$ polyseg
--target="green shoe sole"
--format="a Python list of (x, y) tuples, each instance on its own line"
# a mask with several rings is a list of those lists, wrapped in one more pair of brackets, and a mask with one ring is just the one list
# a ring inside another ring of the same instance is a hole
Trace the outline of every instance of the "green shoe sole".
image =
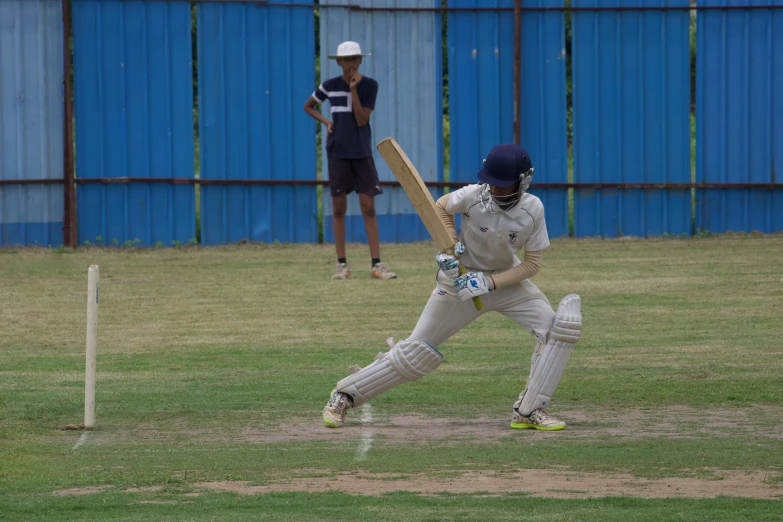
[(326, 425), (331, 428), (340, 428), (341, 426), (331, 421), (324, 416), (325, 417), (322, 417)]
[(535, 424), (529, 423), (516, 423), (512, 422), (509, 426), (513, 429), (535, 429), (543, 431), (558, 431), (567, 429), (565, 425), (552, 427), (546, 427)]

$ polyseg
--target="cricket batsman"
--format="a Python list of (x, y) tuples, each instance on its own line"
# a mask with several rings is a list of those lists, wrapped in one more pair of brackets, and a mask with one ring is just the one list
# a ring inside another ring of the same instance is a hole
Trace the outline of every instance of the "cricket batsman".
[[(565, 430), (566, 423), (555, 418), (546, 411), (581, 332), (581, 298), (575, 294), (565, 295), (554, 312), (548, 299), (530, 279), (540, 271), (543, 250), (550, 245), (541, 199), (527, 193), (534, 171), (530, 157), (523, 148), (514, 144), (501, 144), (491, 150), (478, 174), (479, 183), (469, 185), (440, 198), (436, 203), (438, 213), (456, 242), (453, 255), (442, 251), (435, 256), (438, 269), (435, 287), (410, 337), (395, 344), (389, 351), (369, 365), (339, 381), (323, 411), (323, 419), (327, 426), (338, 428), (344, 424), (349, 408), (358, 406), (403, 383), (416, 380), (432, 372), (441, 364), (443, 357), (438, 348), (442, 343), (479, 316), (494, 311), (513, 320), (535, 337), (530, 371), (525, 387), (512, 407), (511, 429)], [(455, 214), (462, 214), (462, 226), (457, 242)], [(478, 311), (470, 300), (480, 295), (484, 308)], [(468, 272), (460, 276), (460, 261)], [(523, 261), (515, 255), (524, 247)]]

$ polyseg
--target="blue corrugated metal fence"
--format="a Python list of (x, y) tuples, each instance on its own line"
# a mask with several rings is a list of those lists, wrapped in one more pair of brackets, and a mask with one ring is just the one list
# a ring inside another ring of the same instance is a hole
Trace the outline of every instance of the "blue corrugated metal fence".
[[(662, 184), (777, 184), (783, 153), (783, 106), (777, 94), (783, 87), (783, 9), (687, 11), (688, 0), (571, 0), (575, 8), (601, 7), (599, 11), (560, 12), (565, 0), (523, 0), (523, 7), (556, 9), (523, 11), (521, 39), (521, 142), (530, 152), (537, 172), (530, 190), (544, 201), (550, 237), (569, 234), (568, 189), (540, 187), (540, 183), (625, 184), (637, 187), (574, 189), (573, 226), (574, 236), (645, 236), (690, 234), (694, 228), (712, 231), (783, 231), (783, 190), (769, 188), (664, 188)], [(195, 141), (199, 143), (199, 178), (219, 184), (201, 184), (200, 216), (203, 245), (248, 241), (314, 242), (318, 239), (316, 186), (316, 125), (301, 108), (316, 87), (314, 7), (297, 0), (278, 0), (266, 5), (239, 2), (197, 3), (197, 57), (192, 56), (191, 3), (182, 1), (73, 0), (73, 14), (79, 243), (174, 245), (196, 238), (196, 192), (192, 183), (126, 181), (122, 178), (195, 179)], [(344, 0), (321, 0), (320, 19), (321, 79), (341, 74), (334, 60), (326, 58), (345, 40), (357, 40), (371, 56), (365, 59), (361, 71), (379, 82), (378, 102), (371, 118), (374, 145), (386, 136), (395, 136), (428, 182), (443, 181), (444, 148), (442, 62), (447, 59), (450, 127), (450, 182), (473, 182), (485, 156), (494, 145), (514, 139), (514, 0), (447, 0), (450, 8), (503, 8), (499, 11), (448, 12), (447, 57), (442, 56), (442, 13), (403, 9), (440, 6), (440, 0), (359, 0), (359, 9), (335, 7)], [(61, 0), (0, 0), (0, 244), (60, 244), (63, 239), (63, 43)], [(429, 238), (402, 189), (387, 187), (375, 201), (382, 242), (403, 242)], [(348, 241), (367, 241), (356, 195), (349, 198)], [(696, 92), (690, 93), (690, 16), (697, 16)], [(691, 94), (696, 100), (696, 169), (691, 172)], [(327, 187), (323, 197), (325, 240), (332, 241), (331, 198)], [(306, 184), (258, 185), (220, 184), (221, 181), (298, 181)], [(572, 59), (572, 113), (567, 106), (567, 60)], [(381, 180), (395, 180), (382, 158), (374, 152)], [(568, 118), (573, 117), (573, 166), (569, 166)], [(744, 6), (783, 5), (783, 0), (745, 0)], [(566, 21), (570, 17), (573, 54), (566, 53)], [(198, 59), (197, 112), (194, 105), (194, 59)], [(652, 7), (646, 11), (606, 11), (606, 7)], [(727, 0), (705, 0), (700, 6), (732, 6)], [(324, 149), (321, 177), (329, 177)], [(365, 10), (361, 7), (402, 9), (389, 11)], [(691, 193), (696, 192), (695, 222)]]
[[(494, 145), (514, 141), (514, 15), (512, 11), (492, 12), (459, 11), (448, 14), (450, 144), (451, 182), (474, 182), (483, 160)], [(564, 183), (568, 182), (567, 161), (565, 40), (564, 16), (562, 12), (543, 12), (525, 11), (522, 21), (522, 80), (520, 98), (522, 116), (520, 142), (530, 154), (535, 168), (534, 184), (529, 192), (540, 197), (545, 206), (548, 232), (552, 238), (568, 234), (568, 202), (567, 189), (543, 189), (535, 187), (535, 182)], [(449, 7), (513, 7), (513, 0), (486, 2), (475, 0), (449, 0)], [(536, 0), (523, 2), (524, 7), (563, 7), (563, 0)]]
[[(194, 178), (194, 149), (190, 23), (190, 4), (183, 2), (128, 2), (116, 0), (73, 0), (76, 142), (76, 177), (81, 178), (121, 178), (125, 177)], [(195, 198), (193, 185), (157, 183), (110, 184), (82, 184), (78, 186), (78, 232), (80, 243), (155, 245), (159, 242), (169, 246), (177, 241), (185, 243), (195, 238)]]
[[(62, 100), (63, 40), (61, 1), (57, 0), (36, 0), (14, 1), (0, 1), (0, 180), (63, 179), (63, 105)], [(0, 185), (0, 246), (23, 245), (60, 245), (63, 240), (63, 184)]]
[[(573, 19), (573, 93), (574, 181), (578, 183), (690, 183), (689, 99), (690, 95), (689, 52), (689, 11), (672, 11), (629, 11), (575, 12)], [(653, 189), (581, 189), (575, 191), (574, 227), (576, 236), (640, 236), (691, 233), (691, 190)], [(612, 6), (688, 6), (688, 0), (630, 0), (598, 3), (594, 0), (573, 0), (574, 7)]]
[[(526, 12), (522, 19), (521, 33), (521, 87), (520, 100), (521, 110), (520, 141), (535, 162), (534, 182), (529, 191), (541, 199), (545, 209), (547, 229), (550, 237), (559, 237), (569, 234), (569, 206), (567, 189), (543, 189), (535, 186), (535, 182), (568, 183), (568, 159), (565, 30), (565, 18), (561, 12)], [(523, 7), (560, 7), (564, 5), (562, 0), (525, 0)]]
[[(313, 9), (303, 7), (281, 7), (228, 3), (224, 4), (202, 4), (198, 6), (198, 68), (200, 151), (200, 175), (202, 179), (233, 180), (315, 180), (316, 174), (315, 124), (300, 107), (312, 92), (315, 79)], [(203, 244), (222, 244), (244, 240), (266, 242), (316, 242), (318, 238), (316, 188), (312, 186), (241, 186), (201, 185), (201, 223)], [(280, 0), (275, 4), (293, 3)]]
[[(696, 161), (697, 181), (705, 183), (780, 183), (783, 171), (783, 52), (783, 10), (756, 10), (752, 11), (705, 11), (697, 14), (697, 134)], [(697, 228), (718, 233), (749, 231), (771, 232), (783, 230), (783, 190), (743, 189), (706, 189), (697, 191)], [(783, 6), (783, 0), (751, 0), (747, 4)], [(723, 0), (709, 0), (703, 3), (712, 6), (727, 5)]]

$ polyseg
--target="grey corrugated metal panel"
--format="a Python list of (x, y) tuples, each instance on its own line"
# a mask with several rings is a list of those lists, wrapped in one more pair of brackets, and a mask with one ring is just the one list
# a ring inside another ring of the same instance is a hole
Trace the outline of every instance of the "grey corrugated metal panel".
[[(393, 136), (412, 160), (425, 181), (443, 180), (442, 105), (442, 73), (441, 14), (431, 12), (370, 12), (332, 8), (320, 10), (321, 58), (321, 81), (342, 74), (335, 61), (327, 56), (335, 54), (339, 43), (349, 40), (357, 41), (365, 52), (373, 53), (364, 59), (360, 71), (379, 82), (378, 98), (371, 119), (373, 146), (386, 137)], [(416, 213), (402, 189), (386, 187), (383, 194), (375, 198), (376, 209), (381, 225), (382, 240), (429, 239), (426, 229), (418, 226), (414, 234), (409, 233), (407, 220), (388, 217)], [(357, 5), (368, 7), (436, 7), (441, 4), (436, 0), (360, 0)], [(396, 180), (382, 157), (374, 150), (374, 157), (380, 180)], [(348, 226), (348, 241), (365, 241), (363, 226)], [(361, 220), (357, 196), (353, 193), (349, 198), (348, 216), (356, 216)], [(324, 213), (331, 217), (331, 197), (327, 189), (324, 193)], [(325, 143), (323, 149), (323, 177), (328, 177)], [(342, 0), (325, 0), (322, 4), (341, 4)], [(331, 240), (330, 226), (326, 226), (325, 239)], [(321, 109), (329, 117), (329, 106), (326, 102)], [(383, 230), (384, 223), (396, 230)]]
[[(697, 17), (697, 183), (762, 183), (779, 182), (783, 166), (783, 105), (780, 101), (780, 94), (783, 90), (783, 9), (743, 11), (701, 11)], [(697, 191), (697, 228), (719, 233), (727, 231), (748, 231), (775, 232), (783, 229), (783, 190), (738, 189), (726, 190), (707, 189)], [(783, 0), (765, 1), (753, 0), (744, 5), (783, 5)], [(707, 0), (704, 5), (726, 6), (725, 0)]]
[[(62, 13), (60, 0), (0, 0), (0, 180), (63, 179), (63, 109), (62, 88), (63, 52)], [(56, 184), (9, 186), (0, 187), (0, 246), (18, 244), (60, 245), (63, 239), (63, 186)]]

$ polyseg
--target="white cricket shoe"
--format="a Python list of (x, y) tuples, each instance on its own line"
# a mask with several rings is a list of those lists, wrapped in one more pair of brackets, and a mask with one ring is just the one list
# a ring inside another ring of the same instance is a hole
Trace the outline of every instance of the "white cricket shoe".
[(511, 428), (516, 429), (534, 429), (546, 431), (556, 431), (566, 429), (566, 423), (556, 419), (548, 414), (544, 409), (535, 409), (530, 415), (526, 416), (521, 415), (518, 411), (514, 410), (512, 416)]
[(376, 263), (371, 269), (371, 277), (378, 279), (393, 279), (397, 277), (396, 274), (388, 270), (384, 263)]
[(340, 263), (338, 262), (336, 266), (336, 270), (334, 275), (332, 276), (332, 280), (344, 280), (350, 278), (351, 272), (349, 266), (345, 263)]
[(333, 390), (330, 398), (323, 411), (323, 419), (326, 425), (332, 428), (339, 428), (344, 424), (347, 414), (348, 409), (352, 407), (352, 399), (346, 394)]

